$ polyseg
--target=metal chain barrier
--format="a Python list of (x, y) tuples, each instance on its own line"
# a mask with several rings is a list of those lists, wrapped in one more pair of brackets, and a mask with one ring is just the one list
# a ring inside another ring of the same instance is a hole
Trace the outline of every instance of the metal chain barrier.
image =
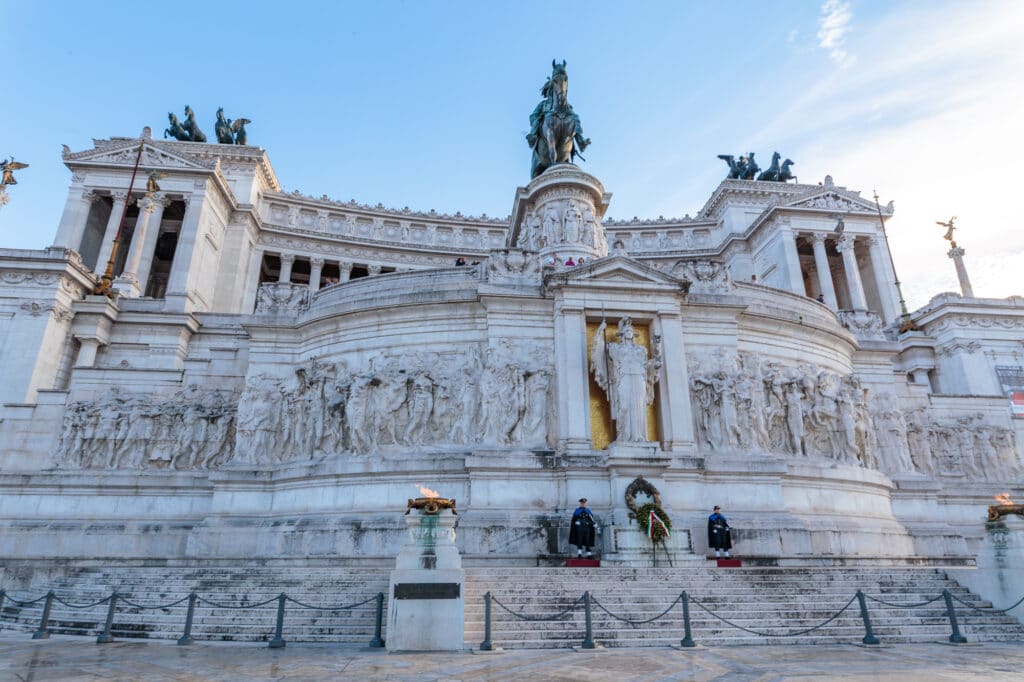
[(275, 596), (265, 601), (247, 605), (234, 605), (218, 603), (205, 598), (200, 597), (198, 600), (200, 602), (216, 608), (234, 609), (241, 610), (261, 607), (278, 601), (279, 597)]
[(584, 598), (581, 596), (574, 601), (570, 606), (561, 612), (552, 616), (529, 616), (515, 612), (510, 609), (499, 601), (496, 597), (492, 597), (492, 601), (513, 616), (522, 620), (539, 622), (542, 621), (553, 621), (558, 619), (573, 611)]
[(107, 603), (112, 597), (108, 596), (100, 600), (93, 603), (81, 605), (77, 605), (66, 602), (58, 597), (54, 596), (54, 601), (72, 609), (85, 609), (92, 608), (101, 604)]
[(43, 601), (47, 598), (47, 595), (43, 595), (40, 597), (33, 600), (25, 601), (21, 601), (16, 599), (9, 594), (4, 593), (6, 599), (16, 606), (21, 607), (30, 606)]
[(912, 604), (902, 604), (890, 602), (865, 594), (864, 596), (869, 600), (888, 606), (898, 608), (915, 608), (925, 606), (933, 603), (943, 598), (942, 593), (933, 598), (926, 601)]
[(1006, 614), (1011, 610), (1024, 603), (1024, 597), (1005, 609), (998, 609), (991, 607), (984, 609), (975, 606), (966, 602), (955, 595), (951, 594), (952, 598), (960, 604), (980, 613), (987, 614), (997, 613)]
[(176, 601), (161, 605), (142, 605), (129, 600), (122, 595), (118, 595), (118, 600), (123, 603), (131, 607), (146, 610), (158, 610), (171, 608), (181, 604), (189, 600), (190, 596), (186, 596)]
[(643, 625), (658, 620), (670, 612), (675, 605), (682, 599), (681, 594), (662, 612), (656, 616), (648, 619), (635, 621), (618, 615), (611, 612), (599, 602), (596, 598), (592, 598), (592, 602), (599, 608), (614, 619), (627, 623), (632, 626)]
[(200, 597), (194, 592), (180, 599), (164, 604), (146, 605), (124, 598), (115, 591), (103, 599), (87, 604), (75, 604), (57, 597), (53, 591), (33, 600), (20, 600), (13, 597), (4, 590), (0, 590), (0, 617), (2, 617), (4, 601), (21, 608), (44, 602), (39, 627), (32, 635), (33, 639), (45, 639), (50, 636), (49, 626), (54, 601), (73, 610), (89, 609), (107, 603), (108, 609), (102, 630), (96, 640), (99, 645), (114, 641), (113, 628), (119, 601), (129, 608), (144, 610), (166, 610), (188, 602), (184, 633), (178, 640), (178, 645), (187, 645), (193, 642), (191, 635), (196, 605), (201, 603), (214, 608), (241, 610), (263, 607), (277, 601), (277, 613), (274, 636), (269, 643), (270, 648), (284, 648), (283, 629), (286, 602), (290, 601), (301, 608), (324, 611), (337, 611), (357, 608), (376, 601), (375, 633), (368, 647), (379, 648), (384, 646), (382, 627), (384, 593), (379, 593), (363, 601), (347, 605), (335, 605), (319, 606), (305, 603), (281, 593), (277, 596), (262, 602), (238, 605), (222, 603)]
[(809, 628), (789, 633), (781, 634), (759, 632), (745, 627), (735, 623), (713, 612), (702, 603), (691, 597), (689, 599), (709, 614), (732, 627), (736, 628), (748, 633), (764, 637), (791, 637), (803, 635), (817, 630), (832, 622), (848, 609), (858, 597), (856, 595), (849, 600), (845, 606), (826, 620), (819, 624)]
[(348, 605), (326, 606), (319, 606), (307, 604), (291, 597), (286, 597), (286, 599), (302, 608), (317, 610), (333, 611), (353, 609), (377, 600), (377, 596), (375, 595), (361, 602)]

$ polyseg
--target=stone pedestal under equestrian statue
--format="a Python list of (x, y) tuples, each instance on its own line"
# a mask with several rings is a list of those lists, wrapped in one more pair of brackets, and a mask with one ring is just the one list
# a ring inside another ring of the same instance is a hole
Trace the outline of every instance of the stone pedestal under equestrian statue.
[(457, 651), (463, 649), (465, 576), (455, 538), (456, 517), (453, 500), (437, 499), (411, 500), (406, 519), (406, 538), (390, 577), (386, 647), (390, 651)]
[(507, 245), (539, 252), (543, 263), (550, 264), (556, 258), (561, 265), (571, 258), (573, 262), (590, 261), (607, 255), (609, 247), (601, 221), (608, 207), (611, 197), (597, 179), (572, 164), (564, 163), (552, 166), (516, 192), (511, 223), (512, 227), (508, 234)]

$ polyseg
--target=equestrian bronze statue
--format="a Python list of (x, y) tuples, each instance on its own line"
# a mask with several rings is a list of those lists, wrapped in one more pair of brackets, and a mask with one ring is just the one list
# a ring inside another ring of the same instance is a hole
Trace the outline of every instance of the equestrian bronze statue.
[(535, 178), (551, 166), (560, 163), (573, 163), (576, 156), (583, 158), (581, 154), (590, 143), (590, 139), (584, 137), (580, 120), (567, 100), (568, 79), (565, 60), (560, 64), (552, 60), (552, 74), (542, 88), (541, 93), (544, 98), (535, 108), (530, 117), (531, 129), (527, 136), (527, 141), (533, 151), (531, 177)]

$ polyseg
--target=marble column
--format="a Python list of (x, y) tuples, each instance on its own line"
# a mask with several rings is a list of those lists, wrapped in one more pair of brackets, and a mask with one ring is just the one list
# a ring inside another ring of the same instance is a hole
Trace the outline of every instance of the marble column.
[(286, 283), (291, 281), (291, 276), (292, 268), (295, 258), (295, 254), (280, 254), (280, 268), (278, 281), (282, 283)]
[(819, 286), (827, 305), (833, 310), (838, 310), (838, 305), (825, 244), (827, 235), (823, 233), (811, 233), (809, 237), (812, 243)]
[(165, 299), (168, 310), (183, 311), (190, 311), (195, 303), (189, 284), (195, 279), (192, 273), (193, 260), (197, 246), (202, 215), (206, 198), (206, 189), (198, 188), (185, 197), (186, 208), (180, 229), (166, 289)]
[(96, 264), (93, 271), (100, 275), (104, 273), (112, 251), (113, 246), (126, 204), (127, 192), (112, 192), (113, 204), (104, 234)]
[(867, 237), (868, 254), (882, 310), (880, 313), (883, 319), (883, 325), (893, 321), (900, 313), (897, 302), (894, 296), (895, 284), (890, 278), (892, 271), (888, 266), (888, 262), (883, 252), (882, 238), (878, 236)]
[[(130, 245), (122, 273), (115, 279), (116, 287), (126, 297), (138, 297), (140, 288), (137, 275), (142, 256), (143, 244), (146, 238), (148, 224), (156, 202), (149, 197), (142, 197), (137, 202), (139, 210), (132, 236)], [(122, 245), (123, 248), (129, 245)]]
[(68, 196), (54, 243), (55, 246), (67, 248), (79, 252), (82, 240), (92, 205), (97, 197), (94, 191), (80, 186), (73, 185)]
[[(140, 240), (139, 247), (139, 262), (135, 271), (136, 277), (139, 284), (140, 295), (145, 295), (155, 255), (155, 248), (159, 237), (164, 210), (172, 201), (158, 194), (153, 199), (153, 212), (150, 217), (144, 240)], [(129, 255), (130, 261), (136, 247), (136, 240), (133, 236), (132, 251)]]
[(340, 261), (339, 264), (339, 283), (346, 282), (350, 280), (351, 273), (353, 266), (352, 262)]
[(779, 231), (779, 237), (782, 241), (782, 246), (783, 250), (788, 287), (791, 292), (801, 295), (806, 295), (806, 291), (803, 278), (796, 242), (796, 236), (790, 229), (784, 229)]
[(662, 337), (662, 347), (672, 349), (672, 352), (663, 352), (663, 366), (661, 379), (656, 387), (659, 393), (662, 416), (662, 436), (665, 449), (673, 451), (695, 450), (694, 423), (684, 342), (684, 332), (680, 315), (676, 314), (661, 313), (657, 320), (657, 328)]
[(583, 310), (578, 308), (562, 308), (556, 310), (555, 345), (557, 396), (558, 441), (561, 447), (578, 450), (592, 448), (589, 418), (589, 369), (587, 365), (587, 341), (586, 318)]
[(324, 262), (324, 258), (312, 258), (310, 262), (311, 266), (309, 285), (310, 292), (317, 292), (320, 288), (320, 283)]
[(963, 248), (958, 246), (953, 241), (952, 247), (947, 254), (954, 262), (963, 298), (974, 298), (973, 289), (967, 273), (963, 259), (965, 252)]
[(867, 310), (867, 305), (861, 277), (855, 253), (855, 237), (844, 235), (837, 241), (837, 249), (843, 257), (844, 268), (851, 302), (851, 308), (855, 310)]

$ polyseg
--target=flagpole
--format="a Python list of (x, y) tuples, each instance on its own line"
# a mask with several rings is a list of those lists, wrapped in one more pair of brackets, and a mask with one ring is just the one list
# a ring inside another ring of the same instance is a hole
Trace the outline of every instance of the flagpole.
[(114, 266), (122, 238), (123, 230), (131, 197), (146, 138), (142, 137), (140, 143), (117, 231), (106, 266), (105, 271), (93, 292), (94, 295), (105, 295), (113, 299), (114, 294), (112, 288)]

